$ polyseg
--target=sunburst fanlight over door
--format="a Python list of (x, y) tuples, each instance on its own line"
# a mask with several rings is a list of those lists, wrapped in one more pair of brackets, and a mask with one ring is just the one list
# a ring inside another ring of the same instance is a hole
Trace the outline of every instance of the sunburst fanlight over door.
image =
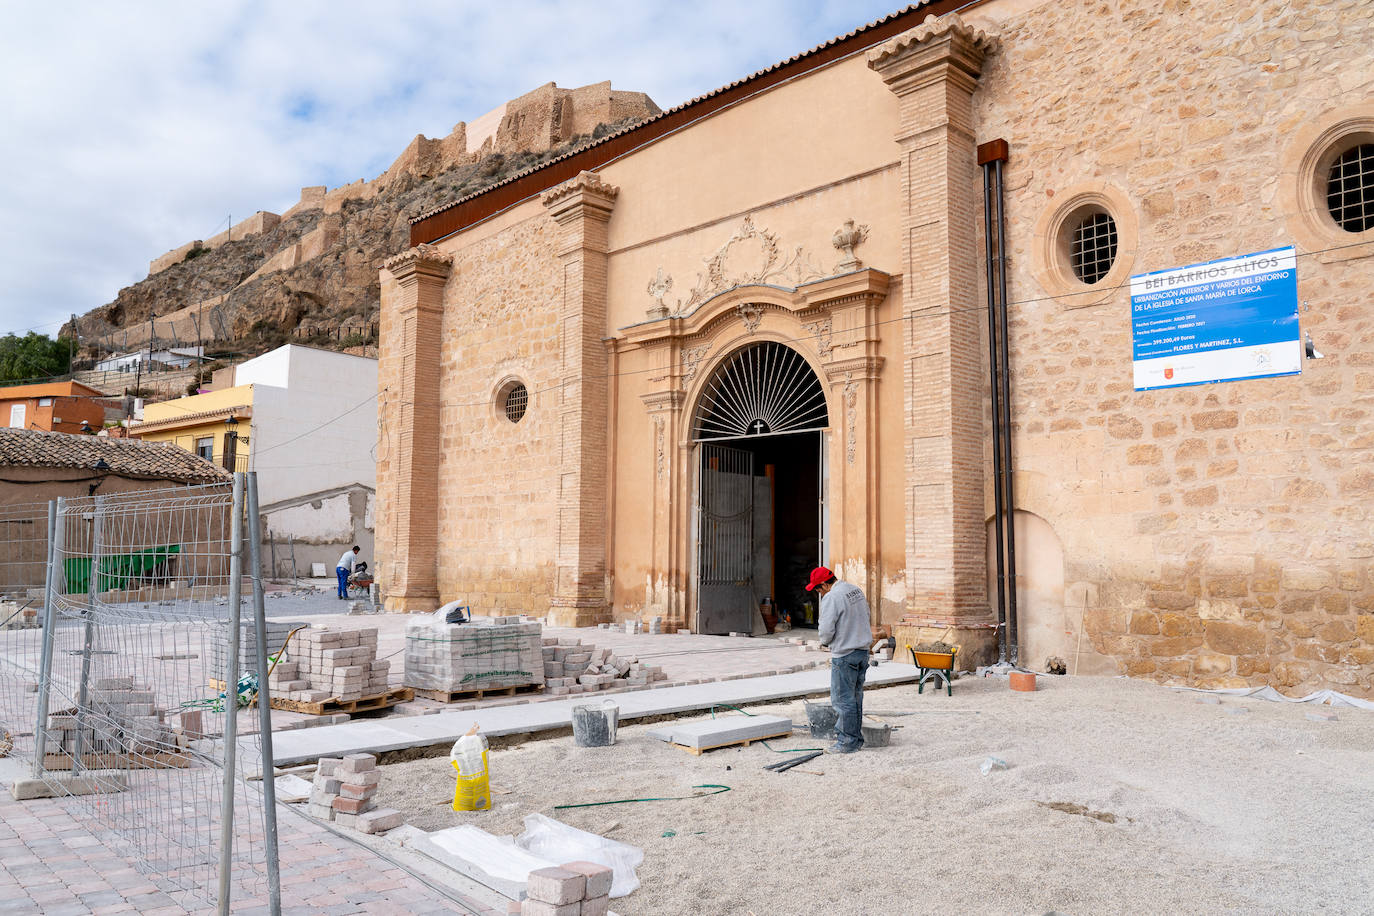
[(825, 396), (821, 383), (804, 359), (794, 350), (775, 342), (763, 342), (740, 349), (715, 372), (704, 388), (693, 429), (693, 437), (698, 440), (730, 439), (823, 429), (829, 425)]

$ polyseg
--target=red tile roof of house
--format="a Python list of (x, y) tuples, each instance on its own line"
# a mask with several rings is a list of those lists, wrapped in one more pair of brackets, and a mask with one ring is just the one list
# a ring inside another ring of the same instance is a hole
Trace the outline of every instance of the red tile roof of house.
[(231, 479), (230, 472), (172, 444), (77, 434), (68, 434), (0, 427), (0, 467), (26, 467), (95, 470), (98, 462), (104, 461), (110, 474), (137, 479), (162, 479), (192, 483), (212, 482)]

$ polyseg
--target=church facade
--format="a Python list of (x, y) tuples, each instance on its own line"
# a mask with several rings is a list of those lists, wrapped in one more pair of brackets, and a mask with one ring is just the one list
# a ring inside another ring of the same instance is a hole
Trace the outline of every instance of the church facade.
[[(1374, 26), (1357, 0), (1298, 10), (1278, 1), (1050, 3), (993, 0), (907, 9), (412, 222), (411, 245), (382, 269), (377, 550), (387, 607), (421, 611), (458, 598), (479, 613), (532, 613), (565, 625), (661, 617), (666, 630), (751, 631), (759, 605), (804, 627), (816, 617), (803, 583), (811, 565), (827, 565), (868, 594), (876, 627), (961, 644), (963, 665), (1011, 654), (1035, 669), (1056, 655), (1071, 672), (1128, 674), (1199, 685), (1374, 691), (1374, 305)], [(1208, 342), (1231, 360), (1193, 359), (1187, 344), (1204, 324), (1148, 290), (1230, 271), (1266, 271), (1218, 291), (1277, 316), (1258, 350), (1237, 334)], [(1141, 317), (1151, 309), (1173, 321), (1165, 338)]]

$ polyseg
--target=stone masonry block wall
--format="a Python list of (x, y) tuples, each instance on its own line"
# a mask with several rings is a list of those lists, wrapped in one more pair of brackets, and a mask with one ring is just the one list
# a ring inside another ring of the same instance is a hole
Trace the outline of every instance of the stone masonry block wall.
[[(980, 142), (1003, 136), (1010, 142), (1007, 203), (1018, 507), (1046, 518), (1064, 544), (1066, 590), (1081, 599), (1085, 635), (1127, 674), (1205, 687), (1268, 683), (1294, 694), (1326, 686), (1365, 697), (1374, 693), (1374, 319), (1368, 299), (1374, 284), (1374, 258), (1318, 255), (1293, 237), (1284, 203), (1285, 162), (1293, 136), (1331, 110), (1369, 102), (1374, 84), (1374, 18), (1363, 0), (1296, 5), (1269, 0), (1216, 4), (1124, 1), (1048, 4), (998, 23), (1002, 49), (987, 62), (976, 101)], [(1031, 229), (1076, 186), (1106, 186), (1130, 201), (1120, 254), (1131, 263), (1127, 275), (1297, 244), (1300, 320), (1327, 358), (1304, 362), (1301, 376), (1135, 393), (1132, 386), (1129, 292), (1122, 287), (1059, 300), (1041, 282), (1046, 251)]]
[[(456, 252), (443, 319), (440, 451), (439, 534), (439, 590), (442, 601), (461, 600), (479, 614), (547, 614), (553, 589), (558, 487), (558, 371), (562, 346), (557, 308), (562, 299), (561, 268), (555, 254), (558, 227), (540, 210), (537, 215)], [(503, 385), (518, 381), (529, 390), (528, 410), (518, 424), (506, 419), (498, 396)]]

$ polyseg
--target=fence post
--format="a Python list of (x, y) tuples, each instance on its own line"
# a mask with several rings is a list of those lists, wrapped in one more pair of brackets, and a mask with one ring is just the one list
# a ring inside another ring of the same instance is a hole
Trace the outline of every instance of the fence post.
[(90, 567), (88, 575), (88, 601), (84, 616), (85, 620), (82, 648), (82, 663), (77, 704), (76, 729), (73, 744), (73, 756), (72, 771), (74, 775), (84, 771), (83, 756), (85, 752), (84, 731), (84, 721), (89, 705), (89, 689), (91, 662), (94, 638), (95, 604), (99, 586), (99, 550), (103, 524), (103, 496), (95, 496), (94, 501), (90, 553)]
[(237, 740), (238, 676), (240, 644), (240, 613), (242, 558), (242, 535), (244, 474), (235, 472), (233, 482), (230, 539), (230, 561), (228, 643), (223, 672), (225, 690), (224, 755), (221, 806), (220, 852), (217, 904), (219, 916), (228, 916), (232, 873), (234, 802)]
[(58, 522), (61, 517), (59, 506), (64, 500), (49, 501), (48, 509), (47, 567), (45, 578), (44, 614), (41, 646), (41, 654), (33, 768), (33, 778), (41, 778), (44, 771), (43, 761), (46, 752), (48, 716), (50, 703), (50, 690), (55, 632), (55, 607), (54, 590), (64, 578), (58, 574), (55, 564), (61, 562), (62, 537)]
[(257, 477), (256, 472), (248, 472), (247, 508), (250, 561), (250, 577), (252, 582), (255, 635), (257, 650), (257, 703), (259, 711), (259, 734), (260, 738), (265, 850), (269, 893), (269, 911), (272, 916), (281, 916), (280, 880), (278, 855), (274, 760), (271, 721), (271, 709), (268, 679), (268, 646), (264, 596)]

